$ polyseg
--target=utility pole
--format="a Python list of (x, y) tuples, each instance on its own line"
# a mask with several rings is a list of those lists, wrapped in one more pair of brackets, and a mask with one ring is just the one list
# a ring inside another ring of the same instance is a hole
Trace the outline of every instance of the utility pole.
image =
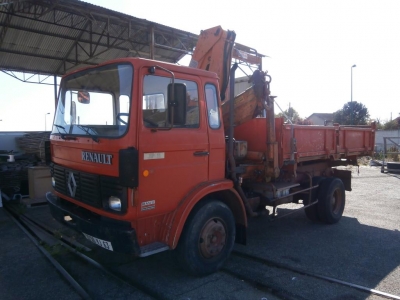
[(353, 68), (357, 66), (354, 64), (351, 68), (351, 96), (350, 113), (350, 125), (353, 125), (353, 106), (352, 102), (353, 98)]

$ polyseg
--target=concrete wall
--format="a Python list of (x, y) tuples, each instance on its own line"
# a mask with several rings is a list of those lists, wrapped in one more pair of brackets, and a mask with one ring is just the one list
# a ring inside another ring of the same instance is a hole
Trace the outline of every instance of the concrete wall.
[[(384, 137), (396, 137), (396, 138), (400, 137), (400, 130), (378, 130), (377, 132), (376, 130), (375, 141), (375, 151), (378, 152), (383, 151), (384, 143)], [(397, 142), (400, 143), (400, 139), (397, 139)], [(393, 140), (396, 141), (396, 139)]]

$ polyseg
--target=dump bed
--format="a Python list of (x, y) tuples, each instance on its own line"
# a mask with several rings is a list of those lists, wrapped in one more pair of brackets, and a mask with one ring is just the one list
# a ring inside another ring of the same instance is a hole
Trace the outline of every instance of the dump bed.
[[(233, 122), (235, 126), (242, 124), (254, 118), (254, 114), (257, 104), (257, 98), (254, 92), (253, 86), (235, 96), (234, 103), (234, 120)], [(229, 118), (230, 104), (230, 100), (228, 100), (222, 103), (222, 111), (224, 126), (225, 131), (227, 132), (229, 127)]]
[[(293, 158), (296, 162), (300, 162), (324, 159), (333, 159), (335, 160), (357, 156), (369, 156), (373, 153), (375, 138), (375, 126), (327, 126), (305, 125), (298, 125), (284, 124), (283, 118), (275, 118), (275, 130), (278, 147), (279, 165), (291, 159), (293, 147)], [(263, 152), (267, 151), (267, 123), (266, 118), (255, 118), (235, 127), (235, 139), (247, 141), (248, 151)]]

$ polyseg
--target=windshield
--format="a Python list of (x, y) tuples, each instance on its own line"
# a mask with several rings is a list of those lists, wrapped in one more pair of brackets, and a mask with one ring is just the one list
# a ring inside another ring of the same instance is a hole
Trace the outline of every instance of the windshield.
[(64, 135), (87, 135), (97, 141), (97, 137), (116, 137), (121, 136), (126, 133), (129, 122), (129, 110), (131, 101), (133, 68), (131, 64), (113, 64), (72, 74), (64, 79), (61, 84), (61, 89), (54, 123), (52, 133)]

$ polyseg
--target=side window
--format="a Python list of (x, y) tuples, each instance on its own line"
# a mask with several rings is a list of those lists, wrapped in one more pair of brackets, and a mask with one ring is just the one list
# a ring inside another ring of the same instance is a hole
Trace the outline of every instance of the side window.
[(122, 125), (127, 125), (129, 120), (129, 111), (130, 99), (128, 96), (124, 95), (120, 95), (119, 97), (119, 101), (118, 105), (119, 109), (119, 113), (117, 115), (117, 122), (119, 122), (121, 126)]
[[(168, 116), (168, 108), (167, 104), (168, 86), (171, 82), (171, 78), (152, 75), (146, 75), (144, 79), (143, 94), (143, 102), (142, 106), (143, 120), (145, 126), (151, 128), (158, 128), (169, 127)], [(178, 127), (184, 127), (199, 128), (199, 116), (198, 93), (198, 85), (194, 82), (185, 80), (175, 79), (175, 83), (185, 83), (187, 92), (186, 103), (186, 123), (182, 126)]]
[(220, 127), (220, 121), (218, 105), (218, 100), (215, 86), (211, 84), (206, 84), (205, 88), (205, 92), (207, 107), (209, 125), (212, 129), (216, 129)]
[(191, 89), (187, 88), (187, 99), (186, 120), (186, 127), (191, 127), (198, 128), (199, 126), (199, 112), (198, 91), (197, 86), (194, 82), (193, 85), (194, 85)]

